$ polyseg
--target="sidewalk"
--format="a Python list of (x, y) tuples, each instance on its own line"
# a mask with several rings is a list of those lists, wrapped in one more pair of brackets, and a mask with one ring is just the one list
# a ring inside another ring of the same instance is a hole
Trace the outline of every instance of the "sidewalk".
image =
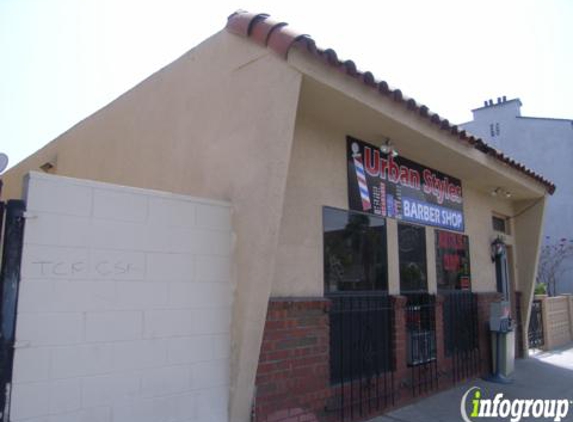
[[(480, 379), (461, 384), (456, 387), (374, 419), (370, 422), (456, 422), (463, 421), (459, 410), (462, 397), (467, 390), (474, 386), (481, 387), (482, 397), (492, 398), (499, 393), (504, 393), (504, 399), (566, 399), (573, 400), (573, 344), (567, 347), (547, 353), (539, 353), (527, 359), (517, 360), (512, 384), (504, 385), (490, 383)], [(477, 421), (509, 421), (511, 418), (473, 418)], [(569, 404), (570, 409), (566, 417), (562, 421), (573, 421), (573, 404)], [(530, 421), (553, 420), (553, 418), (548, 419), (522, 418), (521, 422)]]

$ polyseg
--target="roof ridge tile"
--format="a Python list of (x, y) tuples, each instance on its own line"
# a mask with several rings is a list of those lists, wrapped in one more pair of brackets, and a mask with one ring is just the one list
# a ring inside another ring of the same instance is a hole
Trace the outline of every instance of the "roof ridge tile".
[(556, 188), (552, 182), (503, 153), (489, 145), (481, 139), (477, 138), (433, 112), (425, 105), (418, 102), (414, 99), (405, 96), (400, 89), (392, 89), (385, 80), (377, 81), (372, 72), (368, 71), (360, 72), (353, 60), (340, 61), (335, 50), (331, 48), (323, 49), (318, 48), (314, 39), (308, 35), (294, 30), (286, 23), (273, 20), (268, 14), (263, 13), (255, 14), (243, 10), (239, 10), (228, 17), (226, 28), (231, 33), (250, 39), (273, 50), (280, 56), (286, 59), (291, 48), (301, 48), (320, 61), (339, 70), (358, 81), (377, 90), (383, 96), (392, 96), (393, 101), (403, 105), (408, 110), (416, 113), (452, 136), (456, 137), (458, 141), (472, 146), (476, 149), (521, 172), (544, 185), (549, 193), (553, 194)]

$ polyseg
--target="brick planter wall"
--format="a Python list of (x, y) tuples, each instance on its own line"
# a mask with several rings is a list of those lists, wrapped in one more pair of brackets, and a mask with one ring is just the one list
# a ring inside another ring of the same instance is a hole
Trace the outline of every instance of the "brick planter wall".
[[(446, 356), (444, 325), (443, 321), (444, 315), (444, 296), (438, 295), (436, 301), (436, 333), (438, 364), (439, 382), (439, 390), (447, 389), (462, 381), (467, 374), (474, 371), (471, 368), (461, 375), (456, 372), (454, 361), (455, 355)], [(491, 340), (489, 328), (489, 315), (490, 303), (501, 299), (501, 294), (494, 292), (487, 292), (485, 293), (477, 293), (479, 352), (478, 373), (481, 377), (488, 374), (492, 371), (491, 350)], [(474, 369), (474, 362), (470, 363)]]
[(436, 342), (437, 348), (438, 370), (438, 381), (440, 391), (454, 385), (453, 379), (452, 366), (453, 368), (452, 358), (446, 356), (445, 343), (444, 322), (443, 324), (444, 312), (444, 302), (445, 298), (441, 295), (437, 295), (436, 300)]
[[(271, 298), (269, 302), (256, 380), (256, 396), (254, 402), (253, 416), (255, 422), (312, 422), (336, 420), (336, 415), (325, 410), (336, 400), (339, 387), (330, 387), (329, 318), (330, 301), (325, 298), (289, 299)], [(394, 317), (394, 359), (395, 371), (393, 375), (394, 389), (394, 407), (402, 406), (419, 398), (449, 388), (453, 385), (452, 372), (452, 359), (445, 356), (443, 322), (443, 297), (436, 296), (436, 334), (438, 365), (438, 385), (430, 392), (413, 396), (411, 384), (413, 369), (407, 366), (406, 345), (406, 297), (393, 295)], [(481, 375), (491, 372), (491, 344), (488, 324), (490, 303), (500, 299), (499, 293), (478, 293), (479, 342), (480, 346)]]
[(329, 325), (328, 312), (330, 301), (323, 298), (301, 299), (288, 299), (272, 298), (269, 302), (256, 379), (256, 395), (254, 407), (254, 417), (256, 422), (310, 422), (322, 420), (326, 403), (331, 394), (329, 380)]
[(407, 302), (407, 298), (403, 296), (392, 296), (395, 314), (394, 336), (395, 354), (394, 352), (395, 367), (394, 381), (395, 392), (394, 403), (403, 401), (407, 397), (410, 390), (408, 383), (411, 376), (411, 372), (407, 365), (407, 345), (406, 318), (405, 307)]

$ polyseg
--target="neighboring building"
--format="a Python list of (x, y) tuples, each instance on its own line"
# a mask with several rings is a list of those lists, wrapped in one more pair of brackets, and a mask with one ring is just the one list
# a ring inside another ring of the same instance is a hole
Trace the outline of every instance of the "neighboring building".
[[(459, 125), (469, 132), (487, 141), (497, 148), (510, 155), (555, 182), (559, 188), (547, 204), (544, 228), (544, 242), (557, 243), (563, 238), (573, 241), (573, 189), (571, 164), (573, 160), (573, 120), (521, 116), (522, 102), (518, 99), (507, 100), (504, 96), (496, 101), (490, 100), (484, 102), (484, 106), (473, 110), (473, 121)], [(557, 286), (559, 292), (573, 293), (573, 258), (563, 264), (563, 272), (560, 276)]]
[[(197, 233), (173, 230), (171, 222), (207, 225), (206, 242), (195, 240), (189, 248), (203, 242), (217, 256), (217, 244), (228, 254), (225, 206), (230, 205), (233, 240), (231, 276), (235, 290), (232, 302), (228, 418), (232, 422), (263, 421), (331, 421), (364, 419), (391, 407), (490, 371), (489, 305), (504, 296), (512, 301), (518, 334), (528, 319), (546, 199), (556, 189), (552, 183), (461, 130), (368, 72), (359, 72), (352, 61), (340, 62), (333, 50), (319, 50), (313, 40), (266, 16), (239, 12), (230, 17), (224, 29), (3, 174), (5, 198), (28, 198), (29, 192), (22, 192), (26, 175), (40, 169), (53, 174), (52, 190), (42, 190), (42, 177), (32, 174), (35, 195), (41, 195), (44, 213), (70, 214), (78, 208), (59, 185), (62, 176), (92, 180), (81, 183), (84, 201), (83, 220), (92, 218), (90, 236), (100, 241), (99, 217), (118, 220), (116, 233), (105, 226), (111, 237), (133, 232), (146, 249), (151, 238), (161, 242), (161, 251), (170, 250), (169, 238), (181, 249)], [(81, 404), (98, 403), (113, 421), (135, 422), (135, 414), (155, 422), (142, 408), (180, 412), (164, 420), (195, 420), (192, 414), (162, 398), (161, 388), (140, 391), (153, 382), (153, 375), (133, 387), (92, 371), (87, 376), (81, 362), (68, 377), (97, 379)], [(171, 312), (162, 320), (146, 301), (132, 305), (143, 316), (115, 326), (113, 342), (121, 342), (126, 330), (132, 342), (141, 340), (141, 353), (150, 353), (146, 340), (154, 340), (156, 347), (179, 338), (189, 323), (201, 326), (200, 312)], [(166, 234), (153, 224), (153, 237), (143, 223), (134, 223), (117, 210), (147, 223), (153, 215), (150, 201), (164, 194), (148, 193), (149, 188), (180, 194), (178, 211), (190, 200), (187, 195), (221, 201), (218, 211), (160, 213), (162, 224), (172, 227)], [(21, 408), (40, 375), (45, 391), (56, 391), (64, 381), (30, 367), (16, 394)], [(61, 241), (57, 217), (47, 218), (40, 214), (25, 224), (40, 230), (42, 244)], [(96, 212), (97, 189), (111, 190), (92, 181), (145, 189), (145, 201), (128, 188), (129, 195), (106, 196), (108, 206)], [(516, 216), (506, 222), (511, 231), (500, 245), (491, 220), (495, 215)], [(169, 399), (182, 385), (172, 385), (171, 372), (156, 373)], [(24, 336), (18, 320), (16, 358), (35, 342)], [(87, 241), (75, 224), (63, 232), (80, 242)], [(113, 318), (100, 318), (96, 339), (105, 338), (105, 322), (113, 326)], [(53, 398), (40, 395), (41, 407), (54, 414)], [(137, 359), (128, 375), (137, 381), (141, 375)], [(510, 198), (489, 194), (497, 187), (513, 193)], [(89, 313), (89, 294), (75, 311)], [(61, 352), (56, 339), (50, 344), (52, 359)], [(220, 412), (211, 420), (226, 421)], [(181, 290), (182, 302), (191, 293)], [(528, 345), (517, 342), (521, 353)], [(142, 330), (127, 330), (142, 323)]]

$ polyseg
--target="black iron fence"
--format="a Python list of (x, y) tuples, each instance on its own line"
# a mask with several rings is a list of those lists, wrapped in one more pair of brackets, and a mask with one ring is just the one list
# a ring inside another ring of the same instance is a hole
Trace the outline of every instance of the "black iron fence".
[(332, 387), (336, 393), (332, 404), (328, 410), (336, 414), (336, 419), (341, 421), (361, 419), (369, 415), (380, 411), (394, 403), (394, 308), (390, 297), (385, 294), (364, 296), (347, 296), (331, 297), (332, 303), (330, 314), (330, 371)]
[[(23, 201), (15, 200), (8, 202), (5, 207), (5, 219), (1, 266), (0, 275), (0, 394), (0, 421), (9, 422), (9, 406), (12, 377), (12, 368), (13, 362), (16, 319), (16, 308), (18, 291), (20, 279), (20, 270), (22, 254), (25, 205)], [(0, 220), (4, 209), (4, 204), (0, 204)], [(2, 232), (2, 225), (0, 221), (0, 235)]]
[(531, 313), (528, 330), (528, 342), (530, 348), (541, 348), (544, 344), (543, 322), (542, 311), (542, 304), (541, 300), (533, 300), (532, 304)]
[(433, 390), (438, 387), (438, 375), (436, 341), (436, 311), (435, 296), (425, 293), (412, 293), (404, 295), (408, 298), (405, 310), (406, 322), (406, 342), (407, 364), (411, 367), (412, 373), (411, 382), (412, 394), (415, 397)]
[[(411, 375), (407, 384), (412, 397), (417, 397), (439, 389), (436, 319), (436, 296), (426, 293), (407, 293), (404, 311), (405, 324), (403, 328), (395, 326), (395, 309), (391, 297), (385, 294), (364, 296), (356, 295), (333, 296), (330, 312), (330, 378), (333, 397), (326, 409), (334, 421), (350, 421), (363, 420), (376, 414), (393, 405), (398, 398), (398, 390), (402, 388), (401, 380), (395, 379), (396, 362), (405, 359)], [(457, 382), (480, 373), (481, 367), (479, 344), (479, 328), (477, 295), (466, 291), (442, 292), (445, 297), (443, 310), (444, 348), (446, 357), (451, 358), (453, 382)], [(396, 356), (396, 328), (405, 330), (406, 356)]]
[(481, 369), (481, 363), (479, 345), (479, 328), (477, 295), (469, 291), (463, 291), (456, 290), (441, 292), (444, 296), (443, 313), (444, 341), (444, 349), (446, 357), (452, 358), (452, 378), (454, 383), (479, 374)]

